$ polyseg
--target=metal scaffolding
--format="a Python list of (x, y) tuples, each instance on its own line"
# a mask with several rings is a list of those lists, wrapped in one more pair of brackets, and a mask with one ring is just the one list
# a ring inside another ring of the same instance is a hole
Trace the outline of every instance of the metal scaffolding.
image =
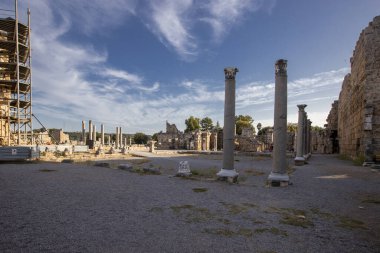
[(30, 10), (27, 11), (28, 19), (28, 24), (26, 25), (19, 22), (18, 9), (18, 2), (15, 0), (14, 10), (0, 9), (9, 15), (3, 19), (4, 14), (0, 16), (0, 145), (4, 146), (19, 145), (34, 144), (32, 120), (32, 86), (31, 69)]

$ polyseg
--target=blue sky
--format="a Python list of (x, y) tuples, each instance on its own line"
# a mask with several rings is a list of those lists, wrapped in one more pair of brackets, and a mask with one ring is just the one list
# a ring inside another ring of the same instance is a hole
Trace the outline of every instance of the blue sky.
[[(324, 126), (332, 101), (338, 97), (344, 75), (350, 71), (350, 58), (360, 33), (376, 15), (380, 15), (380, 1), (376, 0), (313, 0), (163, 0), (95, 0), (91, 1), (75, 0), (32, 0), (30, 6), (32, 15), (33, 79), (33, 111), (48, 128), (63, 128), (68, 131), (80, 130), (82, 120), (92, 119), (96, 124), (104, 123), (108, 132), (115, 131), (115, 126), (122, 126), (124, 132), (130, 133), (141, 132), (151, 134), (165, 129), (165, 120), (176, 124), (181, 131), (185, 129), (184, 121), (191, 115), (201, 118), (208, 116), (223, 125), (224, 81), (223, 67), (233, 66), (239, 68), (237, 78), (236, 114), (249, 114), (255, 119), (254, 125), (260, 122), (265, 126), (273, 125), (274, 63), (279, 58), (288, 59), (288, 122), (297, 122), (297, 104), (308, 104), (307, 112), (314, 125)], [(20, 14), (24, 20), (28, 1), (20, 1)], [(0, 7), (11, 7), (14, 0), (4, 0)]]

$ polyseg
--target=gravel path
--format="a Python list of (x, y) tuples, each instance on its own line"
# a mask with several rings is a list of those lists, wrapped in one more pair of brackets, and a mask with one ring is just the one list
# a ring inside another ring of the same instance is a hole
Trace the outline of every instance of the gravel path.
[[(193, 180), (172, 177), (180, 160), (188, 160), (192, 168), (202, 172), (219, 168), (222, 162), (219, 156), (196, 156), (177, 156), (173, 157), (155, 156), (130, 161), (143, 167), (144, 162), (161, 168), (162, 175), (148, 175), (116, 169), (80, 164), (49, 163), (13, 164), (0, 164), (0, 252), (380, 252), (380, 173), (369, 168), (353, 166), (348, 162), (329, 155), (314, 155), (306, 166), (299, 167), (290, 175), (293, 185), (284, 188), (267, 187), (265, 182), (271, 168), (271, 158), (236, 157), (236, 166), (243, 180), (237, 185), (196, 176)], [(115, 161), (114, 163), (125, 163), (125, 161)]]

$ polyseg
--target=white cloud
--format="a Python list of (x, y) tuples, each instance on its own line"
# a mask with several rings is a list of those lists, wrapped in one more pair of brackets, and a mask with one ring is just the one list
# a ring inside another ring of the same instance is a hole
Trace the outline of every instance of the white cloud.
[(137, 75), (129, 73), (130, 72), (125, 71), (108, 68), (106, 68), (101, 72), (103, 76), (110, 77), (111, 77), (125, 80), (134, 84), (141, 84), (143, 80), (143, 78)]
[(203, 6), (209, 14), (205, 17), (204, 17), (199, 20), (209, 23), (213, 30), (214, 36), (214, 40), (218, 40), (227, 34), (233, 25), (236, 25), (244, 16), (243, 14), (246, 12), (253, 12), (258, 10), (262, 5), (262, 1), (250, 0), (232, 0), (228, 1), (222, 0), (210, 0)]
[(189, 10), (191, 9), (193, 2), (192, 0), (178, 0), (174, 1), (170, 0), (164, 0), (160, 1), (151, 1), (151, 22), (148, 26), (159, 38), (165, 45), (173, 47), (175, 51), (179, 54), (182, 59), (186, 60), (190, 60), (197, 55), (197, 45), (195, 39), (191, 33), (190, 28), (192, 24), (189, 17)]

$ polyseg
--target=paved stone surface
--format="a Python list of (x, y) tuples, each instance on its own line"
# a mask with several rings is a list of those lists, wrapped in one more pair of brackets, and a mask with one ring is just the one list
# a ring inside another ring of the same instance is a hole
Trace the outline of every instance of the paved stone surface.
[[(117, 165), (127, 161), (110, 161), (110, 168), (93, 166), (89, 163), (83, 164), (51, 163), (16, 164), (0, 164), (0, 252), (380, 252), (380, 173), (369, 168), (352, 166), (351, 162), (340, 160), (333, 156), (312, 156), (308, 164), (297, 168), (291, 175), (292, 186), (268, 188), (264, 183), (271, 170), (271, 158), (235, 156), (235, 168), (239, 171), (241, 183), (231, 184), (207, 178), (223, 166), (221, 155), (173, 156), (155, 155), (147, 158), (134, 158), (128, 161), (138, 167), (150, 164), (161, 168), (162, 175), (149, 175), (117, 169)], [(204, 176), (191, 180), (173, 177), (181, 160), (188, 160), (191, 168)], [(290, 165), (293, 159), (289, 158)]]

